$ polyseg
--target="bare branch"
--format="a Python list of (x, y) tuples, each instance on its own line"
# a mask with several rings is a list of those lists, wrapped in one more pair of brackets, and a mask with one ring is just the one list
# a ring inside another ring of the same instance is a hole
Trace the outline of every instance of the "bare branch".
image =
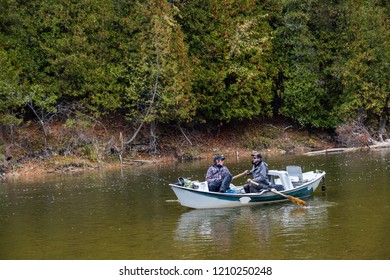
[(178, 126), (181, 132), (187, 140), (192, 147), (193, 145), (189, 138), (187, 137), (182, 128), (179, 123)]

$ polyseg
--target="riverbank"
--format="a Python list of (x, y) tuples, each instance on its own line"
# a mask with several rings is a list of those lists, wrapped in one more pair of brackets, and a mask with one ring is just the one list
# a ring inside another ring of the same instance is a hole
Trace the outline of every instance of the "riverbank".
[[(100, 140), (95, 140), (92, 146), (85, 146), (84, 151), (89, 147), (88, 153), (63, 155), (55, 152), (37, 153), (26, 155), (20, 154), (16, 157), (11, 157), (3, 166), (4, 171), (1, 175), (2, 179), (35, 176), (39, 176), (43, 174), (56, 174), (82, 172), (86, 172), (90, 170), (99, 170), (121, 168), (135, 168), (139, 166), (205, 159), (211, 159), (217, 154), (223, 154), (228, 157), (248, 157), (255, 150), (260, 152), (266, 157), (270, 155), (291, 154), (312, 154), (338, 152), (350, 150), (375, 148), (376, 145), (359, 148), (342, 148), (334, 141), (334, 137), (329, 132), (318, 130), (302, 130), (284, 121), (274, 121), (256, 120), (249, 123), (236, 123), (215, 128), (207, 127), (201, 130), (179, 129), (166, 129), (160, 132), (158, 140), (159, 147), (156, 153), (152, 154), (135, 148), (117, 152), (107, 152), (107, 146), (99, 150), (95, 147), (104, 146), (103, 136)], [(106, 133), (113, 135), (122, 135), (122, 132), (110, 130)], [(110, 147), (120, 147), (120, 142), (118, 138), (115, 143), (111, 142)], [(388, 147), (390, 143), (378, 143), (378, 146)]]

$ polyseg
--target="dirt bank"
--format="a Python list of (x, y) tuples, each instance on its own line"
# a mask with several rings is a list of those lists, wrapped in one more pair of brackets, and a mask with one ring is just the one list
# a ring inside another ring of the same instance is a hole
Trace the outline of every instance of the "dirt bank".
[[(60, 154), (53, 143), (60, 142), (61, 134), (52, 136), (52, 141), (49, 149), (44, 149), (45, 153), (17, 150), (8, 149), (9, 155), (5, 154), (2, 167), (3, 171), (0, 175), (2, 179), (19, 177), (38, 176), (49, 173), (64, 173), (85, 172), (89, 170), (96, 170), (118, 168), (134, 168), (145, 165), (169, 163), (180, 161), (188, 161), (200, 159), (211, 159), (217, 154), (223, 154), (227, 156), (248, 156), (255, 150), (265, 155), (276, 154), (300, 154), (323, 151), (329, 152), (338, 147), (332, 135), (326, 131), (316, 130), (302, 130), (283, 120), (255, 120), (251, 122), (215, 126), (211, 125), (204, 126), (200, 129), (193, 128), (179, 129), (177, 127), (160, 129), (158, 140), (158, 149), (156, 153), (151, 154), (134, 146), (127, 148), (119, 153), (107, 148), (107, 143), (106, 139), (110, 139), (110, 147), (120, 147), (119, 137), (112, 137), (127, 133), (121, 128), (113, 128), (104, 135), (99, 131), (90, 131), (83, 134), (94, 140), (92, 144), (81, 148), (89, 153), (81, 153), (75, 149), (73, 154)], [(28, 135), (32, 139), (34, 134), (25, 131), (23, 135)], [(94, 150), (90, 147), (104, 147), (99, 150)], [(51, 131), (61, 131), (59, 128)], [(19, 138), (20, 142), (26, 141)]]
[[(124, 166), (130, 168), (150, 164), (180, 161), (188, 161), (213, 157), (217, 154), (223, 154), (229, 156), (249, 156), (254, 149), (264, 154), (283, 154), (287, 153), (298, 154), (315, 150), (334, 148), (335, 146), (330, 135), (322, 131), (311, 131), (301, 130), (283, 121), (274, 121), (257, 120), (250, 122), (215, 126), (211, 125), (205, 126), (200, 129), (193, 128), (179, 129), (174, 127), (161, 129), (159, 132), (157, 153), (153, 154), (140, 150), (136, 146), (119, 153), (109, 152), (105, 146), (100, 154), (92, 153), (91, 148), (105, 145), (104, 139), (111, 135), (111, 146), (120, 147), (119, 139), (115, 139), (112, 135), (123, 135), (122, 129), (107, 131), (107, 135), (98, 136), (101, 131), (82, 132), (90, 139), (95, 139), (92, 145), (81, 147), (89, 152), (81, 153), (76, 150), (73, 154), (61, 155), (54, 144), (61, 142), (61, 129), (52, 127), (52, 131), (50, 149), (40, 150), (36, 152), (26, 149), (15, 149), (15, 146), (8, 145), (8, 151), (5, 156), (3, 168), (5, 172), (2, 177), (12, 177), (29, 176), (50, 173), (84, 172), (89, 170), (119, 168)], [(39, 133), (34, 126), (31, 130), (25, 129), (23, 133), (24, 137), (17, 140), (24, 144), (26, 136), (30, 139), (39, 139)]]

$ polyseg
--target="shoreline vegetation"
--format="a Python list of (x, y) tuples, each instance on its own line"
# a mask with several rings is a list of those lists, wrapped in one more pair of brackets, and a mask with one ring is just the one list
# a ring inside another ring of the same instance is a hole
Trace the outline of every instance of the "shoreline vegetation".
[[(178, 162), (209, 159), (218, 154), (223, 154), (229, 157), (248, 157), (255, 149), (266, 156), (289, 154), (298, 154), (313, 155), (357, 151), (384, 148), (390, 148), (390, 141), (378, 142), (372, 140), (370, 144), (361, 142), (350, 147), (343, 147), (336, 139), (341, 139), (322, 130), (312, 131), (299, 129), (283, 121), (258, 120), (250, 122), (230, 124), (213, 129), (192, 130), (165, 129), (159, 133), (159, 147), (154, 154), (144, 151), (141, 144), (134, 146), (120, 149), (121, 145), (120, 139), (123, 134), (116, 128), (99, 137), (98, 131), (84, 131), (78, 133), (91, 140), (69, 154), (60, 153), (60, 146), (54, 147), (52, 143), (62, 143), (60, 129), (52, 129), (50, 140), (51, 145), (35, 151), (19, 148), (23, 145), (10, 144), (3, 140), (3, 149), (1, 171), (0, 180), (41, 176), (45, 174), (63, 174), (79, 172), (87, 172), (91, 170), (102, 170), (126, 168), (134, 168), (156, 164), (167, 164)], [(31, 142), (40, 137), (36, 129), (24, 127), (23, 133)], [(114, 133), (121, 136), (114, 139)], [(18, 139), (21, 143), (27, 139)], [(110, 142), (106, 140), (111, 135)]]
[(25, 174), (76, 172), (85, 170), (154, 164), (158, 162), (188, 161), (212, 157), (216, 154), (245, 156), (255, 150), (264, 153), (299, 154), (323, 150), (328, 153), (341, 148), (364, 148), (389, 141), (390, 96), (389, 92), (390, 70), (390, 1), (302, 1), (298, 5), (296, 0), (276, 1), (97, 1), (36, 1), (2, 1), (0, 19), (0, 178), (19, 177)]

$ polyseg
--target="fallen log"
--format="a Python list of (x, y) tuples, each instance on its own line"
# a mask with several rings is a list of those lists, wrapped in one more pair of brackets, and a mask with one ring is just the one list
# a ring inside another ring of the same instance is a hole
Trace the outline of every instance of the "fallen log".
[(361, 147), (341, 148), (334, 148), (321, 150), (317, 151), (313, 151), (305, 153), (303, 154), (306, 155), (316, 155), (321, 154), (338, 153), (355, 151), (360, 150), (378, 149), (385, 148), (390, 148), (390, 143), (388, 142), (382, 142), (378, 143), (378, 142), (374, 144), (369, 146)]
[(306, 155), (311, 155), (322, 154), (335, 153), (339, 153), (344, 152), (349, 149), (347, 148), (331, 148), (333, 149), (328, 149), (316, 151), (308, 152), (304, 154)]

